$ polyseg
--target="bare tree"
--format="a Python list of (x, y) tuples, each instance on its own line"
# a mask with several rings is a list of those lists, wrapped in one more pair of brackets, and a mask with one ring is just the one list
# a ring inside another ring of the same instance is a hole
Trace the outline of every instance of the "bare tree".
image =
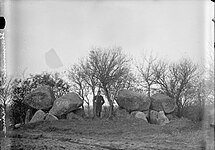
[[(87, 103), (89, 109), (89, 107), (90, 103), (88, 98), (85, 97), (89, 94), (89, 87), (85, 82), (83, 78), (83, 75), (84, 73), (80, 65), (75, 64), (69, 69), (68, 70), (68, 78), (71, 82), (73, 90), (75, 90), (83, 100), (83, 101)], [(83, 105), (82, 108), (84, 108)]]
[(168, 70), (168, 63), (167, 63), (164, 61), (160, 60), (158, 61), (153, 65), (153, 69), (154, 73), (156, 79), (155, 82), (159, 87), (157, 87), (157, 91), (162, 93), (166, 93), (168, 96), (173, 97), (171, 94), (170, 89), (168, 85), (169, 79), (170, 78)]
[(156, 82), (160, 87), (160, 91), (175, 99), (176, 101), (177, 108), (177, 112), (179, 117), (181, 116), (181, 110), (183, 106), (182, 99), (182, 95), (188, 87), (188, 86), (197, 74), (197, 66), (187, 59), (183, 59), (178, 63), (173, 63), (168, 66), (166, 63), (161, 63), (161, 62), (156, 65), (155, 65), (154, 69), (156, 74)]
[(181, 100), (182, 110), (184, 109), (182, 108), (193, 105), (204, 106), (205, 98), (205, 88), (204, 90), (205, 85), (204, 80), (200, 78), (202, 77), (198, 75), (199, 76), (194, 77), (186, 86), (182, 93), (181, 94), (181, 98), (180, 98)]
[(152, 85), (156, 83), (155, 80), (156, 82), (155, 70), (153, 69), (156, 61), (157, 59), (157, 58), (152, 56), (151, 54), (149, 57), (144, 56), (143, 61), (142, 63), (137, 66), (138, 71), (140, 74), (140, 79), (143, 79), (139, 82), (143, 83), (141, 84), (143, 87), (144, 88), (146, 88), (147, 94), (150, 98), (151, 95), (151, 92), (152, 88), (151, 90)]
[(110, 91), (111, 99), (116, 100), (117, 95), (120, 90), (123, 89), (131, 90), (135, 88), (136, 88), (136, 79), (133, 73), (130, 73), (126, 74), (118, 79), (115, 83), (113, 83), (110, 87), (111, 90)]
[(128, 73), (129, 69), (128, 64), (129, 61), (124, 54), (122, 54), (121, 50), (123, 50), (119, 47), (111, 49), (94, 48), (90, 51), (89, 58), (90, 68), (92, 71), (96, 71), (96, 76), (100, 83), (101, 83), (101, 87), (102, 87), (104, 91), (110, 106), (110, 111), (109, 117), (112, 118), (113, 112), (113, 99), (111, 99), (111, 95), (110, 90), (111, 92), (111, 86), (115, 83), (123, 76)]
[(96, 87), (99, 86), (99, 82), (97, 78), (96, 77), (96, 72), (95, 68), (91, 68), (90, 64), (89, 59), (86, 59), (86, 61), (82, 61), (80, 62), (82, 70), (83, 70), (82, 77), (82, 78), (89, 87), (91, 90), (91, 92), (93, 96), (93, 115), (95, 118), (96, 114), (95, 99), (94, 99), (96, 95), (95, 92)]

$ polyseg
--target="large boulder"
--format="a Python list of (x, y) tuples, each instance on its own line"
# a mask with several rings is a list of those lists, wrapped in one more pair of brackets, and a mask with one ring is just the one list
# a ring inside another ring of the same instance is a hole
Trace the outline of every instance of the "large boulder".
[(165, 115), (164, 111), (160, 111), (158, 114), (158, 121), (159, 125), (164, 125), (170, 122), (169, 120)]
[(38, 122), (39, 121), (43, 121), (46, 115), (46, 113), (41, 110), (38, 110), (34, 115), (30, 121), (30, 123)]
[(165, 115), (164, 111), (156, 112), (158, 111), (152, 110), (150, 111), (150, 115), (149, 119), (150, 117), (150, 122), (151, 124), (164, 125), (170, 122), (169, 121), (169, 120)]
[(54, 121), (59, 119), (57, 117), (53, 115), (48, 113), (45, 117), (44, 120), (47, 121)]
[(71, 92), (67, 94), (66, 94), (55, 100), (53, 106), (49, 112), (51, 114), (58, 117), (73, 111), (77, 109), (82, 105), (83, 105), (83, 101), (75, 92)]
[(24, 98), (24, 103), (25, 103), (31, 107), (36, 109), (39, 110), (39, 109), (46, 110), (52, 107), (53, 103), (55, 100), (54, 94), (50, 87), (48, 86), (42, 86), (40, 87), (39, 87), (34, 90)]
[(138, 119), (141, 119), (147, 122), (148, 122), (147, 117), (147, 115), (143, 112), (137, 111), (135, 111), (131, 113), (131, 115)]
[(119, 106), (120, 107), (125, 109), (130, 112), (135, 111), (144, 111), (149, 110), (150, 105), (151, 101), (150, 98), (140, 93), (127, 90), (122, 90), (120, 91), (119, 91), (116, 101)]
[(26, 112), (25, 120), (25, 124), (26, 124), (31, 120), (32, 114), (32, 110), (30, 109), (29, 108)]
[(150, 117), (149, 122), (152, 124), (159, 124), (158, 119), (158, 112), (154, 110), (151, 110), (149, 114), (150, 114), (150, 115), (149, 119)]
[(163, 94), (158, 93), (151, 96), (151, 109), (159, 112), (160, 111), (164, 111), (166, 113), (170, 113), (174, 111), (176, 106), (176, 101), (168, 96)]

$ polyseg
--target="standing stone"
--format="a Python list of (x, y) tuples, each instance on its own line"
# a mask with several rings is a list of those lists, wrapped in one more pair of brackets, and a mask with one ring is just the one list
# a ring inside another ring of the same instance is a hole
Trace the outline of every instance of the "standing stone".
[(164, 125), (168, 123), (169, 123), (169, 119), (165, 116), (164, 111), (160, 111), (158, 114), (158, 121), (159, 125)]
[(28, 109), (26, 112), (25, 120), (25, 124), (29, 123), (29, 122), (31, 118), (31, 112), (32, 114), (31, 109)]
[(168, 96), (163, 94), (158, 93), (151, 96), (151, 109), (159, 112), (160, 111), (164, 111), (166, 113), (170, 113), (174, 111), (176, 106), (176, 101)]
[(134, 117), (135, 117), (136, 113), (140, 111), (133, 111), (129, 114)]
[(30, 121), (30, 123), (38, 122), (39, 121), (43, 121), (46, 115), (42, 110), (38, 110), (34, 115)]
[(137, 92), (126, 90), (122, 90), (120, 91), (119, 91), (116, 101), (119, 106), (120, 107), (125, 109), (130, 112), (133, 111), (144, 111), (149, 110), (150, 105), (151, 101), (149, 97), (148, 97), (143, 94)]
[(150, 123), (153, 124), (159, 124), (158, 119), (158, 112), (154, 110), (151, 110), (150, 113)]
[(149, 118), (149, 110), (145, 111), (142, 112), (146, 115), (146, 118)]
[(17, 129), (21, 127), (22, 125), (23, 124), (19, 123), (14, 125), (14, 129)]
[(147, 117), (146, 119), (146, 114), (143, 112), (137, 111), (135, 111), (131, 113), (131, 115), (138, 119), (141, 119), (147, 122), (148, 122)]
[(53, 115), (48, 113), (45, 117), (45, 121), (54, 121), (59, 119), (57, 117)]
[(49, 112), (51, 114), (58, 117), (73, 111), (77, 109), (81, 106), (83, 105), (83, 101), (75, 92), (71, 92), (71, 93), (66, 94), (55, 100), (53, 106)]
[(50, 87), (48, 86), (41, 86), (34, 90), (24, 98), (24, 103), (25, 103), (31, 107), (37, 109), (37, 110), (41, 109), (46, 110), (52, 107), (53, 103), (55, 99), (54, 94)]

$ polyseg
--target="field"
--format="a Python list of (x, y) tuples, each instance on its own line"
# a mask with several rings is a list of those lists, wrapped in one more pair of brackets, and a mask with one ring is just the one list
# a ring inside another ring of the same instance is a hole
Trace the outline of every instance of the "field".
[(75, 150), (157, 150), (155, 149), (164, 150), (199, 150), (207, 148), (212, 150), (213, 146), (213, 139), (207, 135), (215, 132), (209, 127), (204, 131), (201, 123), (194, 123), (185, 118), (179, 119), (173, 120), (168, 124), (164, 126), (155, 125), (149, 124), (141, 120), (133, 119), (116, 119), (112, 120), (102, 119), (86, 119), (81, 121), (79, 120), (60, 120), (52, 122), (40, 122), (31, 124), (27, 124), (18, 129), (8, 131), (7, 138), (1, 137), (1, 149), (10, 150), (32, 149), (39, 150), (47, 149), (50, 150), (62, 150), (66, 149)]

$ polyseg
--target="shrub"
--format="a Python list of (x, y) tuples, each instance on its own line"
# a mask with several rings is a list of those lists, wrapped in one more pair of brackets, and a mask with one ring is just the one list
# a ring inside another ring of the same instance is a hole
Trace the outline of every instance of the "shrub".
[(22, 102), (24, 101), (22, 100), (15, 100), (17, 101), (13, 101), (10, 107), (9, 117), (12, 124), (23, 123), (24, 123), (25, 119), (25, 115), (27, 110), (28, 110), (28, 106)]
[(23, 81), (21, 80), (23, 79), (15, 79), (13, 82), (12, 90), (13, 98), (11, 103), (10, 108), (9, 114), (10, 120), (12, 124), (16, 124), (22, 122), (23, 124), (25, 117), (25, 112), (27, 111), (28, 107), (27, 105), (23, 103), (24, 97), (28, 94), (30, 93), (31, 89), (30, 85), (30, 81), (31, 80), (27, 79)]
[(187, 106), (183, 108), (183, 117), (185, 117), (195, 122), (198, 122), (203, 120), (204, 116), (204, 107), (203, 107), (199, 105), (190, 105), (192, 106)]
[(15, 79), (12, 84), (13, 84), (12, 89), (12, 93), (13, 97), (9, 113), (10, 121), (14, 124), (20, 123), (24, 123), (25, 119), (26, 112), (30, 107), (25, 104), (23, 102), (26, 95), (30, 93), (31, 91), (35, 89), (39, 86), (47, 85), (51, 87), (55, 95), (55, 97), (59, 97), (69, 92), (69, 85), (65, 81), (55, 74), (56, 75), (52, 75), (47, 73), (42, 73), (44, 74), (30, 75), (30, 77), (26, 79)]

